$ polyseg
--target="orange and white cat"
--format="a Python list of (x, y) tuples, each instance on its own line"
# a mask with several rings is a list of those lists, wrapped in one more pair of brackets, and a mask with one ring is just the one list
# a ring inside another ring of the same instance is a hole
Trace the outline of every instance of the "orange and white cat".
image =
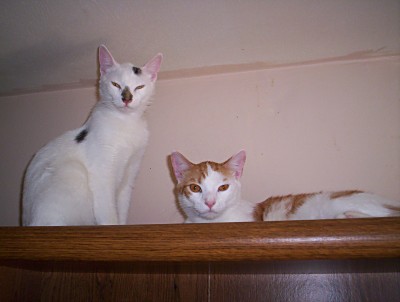
[(389, 200), (374, 194), (356, 191), (324, 192), (271, 197), (263, 202), (257, 204), (246, 201), (241, 198), (241, 186), (240, 181), (246, 157), (245, 151), (241, 151), (224, 162), (218, 163), (207, 161), (196, 164), (192, 163), (181, 154), (177, 152), (171, 153), (171, 162), (177, 182), (176, 189), (180, 206), (186, 215), (186, 223), (234, 222), (255, 221), (295, 220), (350, 218), (396, 216), (400, 216), (400, 202)]

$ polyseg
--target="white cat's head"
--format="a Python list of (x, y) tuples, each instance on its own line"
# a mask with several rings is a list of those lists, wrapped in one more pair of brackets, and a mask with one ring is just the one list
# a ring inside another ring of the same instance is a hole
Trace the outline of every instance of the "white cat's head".
[(240, 181), (246, 157), (245, 151), (241, 151), (224, 162), (218, 163), (208, 161), (197, 164), (192, 163), (181, 154), (177, 152), (171, 153), (171, 161), (174, 173), (177, 180), (177, 192), (180, 204), (183, 210), (190, 220), (197, 217), (209, 220), (216, 219), (227, 210), (231, 206), (237, 203), (240, 199), (241, 188)]
[(122, 111), (129, 112), (136, 110), (138, 107), (142, 107), (148, 103), (154, 91), (154, 86), (162, 60), (162, 54), (159, 53), (142, 67), (136, 67), (130, 63), (119, 64), (112, 56), (108, 49), (103, 44), (99, 48), (100, 80), (100, 89), (101, 101), (108, 106), (112, 105)]

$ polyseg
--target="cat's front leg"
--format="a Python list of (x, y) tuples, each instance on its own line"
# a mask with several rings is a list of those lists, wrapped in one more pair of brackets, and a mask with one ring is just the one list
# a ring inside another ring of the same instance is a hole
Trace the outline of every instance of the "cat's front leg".
[(123, 185), (122, 183), (117, 199), (118, 211), (119, 223), (124, 226), (127, 222), (132, 195), (132, 191), (134, 186), (135, 179), (138, 173), (143, 156), (145, 151), (145, 147), (143, 147), (134, 154), (130, 158), (126, 167), (125, 176), (123, 180)]
[(119, 195), (117, 203), (118, 205), (118, 212), (119, 224), (123, 225), (127, 224), (128, 215), (130, 206), (131, 200), (132, 185), (128, 185), (124, 187)]
[(115, 199), (115, 191), (113, 188), (114, 186), (109, 183), (104, 182), (97, 180), (91, 184), (91, 187), (93, 195), (93, 207), (95, 219), (97, 225), (115, 225), (119, 224), (118, 216), (117, 211)]

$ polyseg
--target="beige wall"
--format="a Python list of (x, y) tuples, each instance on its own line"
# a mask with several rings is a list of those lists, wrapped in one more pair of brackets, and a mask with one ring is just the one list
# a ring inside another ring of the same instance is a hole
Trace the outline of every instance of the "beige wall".
[[(160, 79), (155, 100), (147, 113), (151, 134), (151, 138), (136, 185), (130, 215), (130, 223), (174, 223), (182, 221), (174, 201), (173, 184), (167, 162), (168, 153), (177, 149), (195, 162), (206, 160), (223, 161), (241, 149), (246, 149), (248, 157), (242, 181), (244, 198), (254, 201), (260, 201), (273, 194), (284, 194), (320, 190), (361, 189), (375, 192), (391, 198), (400, 199), (400, 66), (399, 57), (351, 61), (335, 62), (195, 77), (165, 80)], [(0, 98), (0, 135), (2, 142), (0, 153), (1, 166), (0, 171), (0, 225), (18, 225), (20, 185), (24, 168), (35, 151), (58, 134), (82, 124), (95, 100), (95, 88), (88, 88)]]

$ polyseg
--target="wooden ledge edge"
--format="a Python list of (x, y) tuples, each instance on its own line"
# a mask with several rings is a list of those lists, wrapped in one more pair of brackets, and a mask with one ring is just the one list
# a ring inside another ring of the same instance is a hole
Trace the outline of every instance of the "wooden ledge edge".
[(143, 225), (109, 226), (56, 227), (0, 227), (0, 261), (22, 260), (27, 261), (95, 261), (128, 262), (194, 262), (217, 261), (259, 261), (282, 260), (320, 260), (355, 259), (400, 258), (400, 218), (372, 218), (366, 219), (289, 221), (254, 223), (187, 224)]

